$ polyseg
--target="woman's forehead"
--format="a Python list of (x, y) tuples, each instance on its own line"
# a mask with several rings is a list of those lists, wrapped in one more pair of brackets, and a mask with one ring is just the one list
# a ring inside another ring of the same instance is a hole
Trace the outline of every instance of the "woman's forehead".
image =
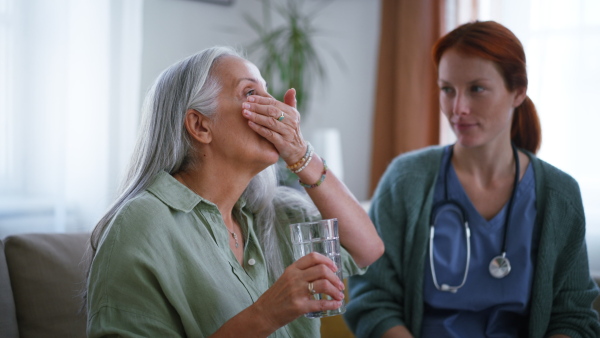
[(494, 62), (477, 56), (465, 54), (452, 49), (450, 49), (442, 55), (438, 69), (438, 74), (441, 80), (447, 77), (458, 78), (468, 78), (479, 77), (495, 79), (501, 78), (501, 75)]
[(265, 82), (256, 66), (248, 60), (235, 56), (224, 56), (218, 63), (216, 66), (216, 76), (220, 79), (223, 84), (237, 86), (242, 81), (247, 80), (261, 83)]

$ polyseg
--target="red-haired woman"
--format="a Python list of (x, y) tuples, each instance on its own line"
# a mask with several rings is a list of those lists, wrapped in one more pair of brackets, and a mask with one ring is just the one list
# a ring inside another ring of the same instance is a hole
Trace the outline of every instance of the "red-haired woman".
[(434, 147), (398, 156), (388, 168), (375, 193), (370, 215), (385, 243), (385, 255), (374, 264), (365, 275), (351, 278), (351, 298), (345, 318), (358, 337), (487, 337), (545, 336), (600, 337), (598, 318), (591, 305), (599, 291), (590, 276), (585, 241), (585, 219), (578, 184), (573, 178), (535, 156), (541, 142), (541, 130), (535, 107), (527, 95), (527, 79), (525, 57), (522, 45), (512, 32), (496, 22), (475, 22), (460, 26), (439, 40), (432, 50), (438, 72), (441, 108), (457, 137), (455, 145)]

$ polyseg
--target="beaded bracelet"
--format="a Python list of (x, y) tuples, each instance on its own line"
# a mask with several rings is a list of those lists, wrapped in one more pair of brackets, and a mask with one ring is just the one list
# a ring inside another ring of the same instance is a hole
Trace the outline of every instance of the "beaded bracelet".
[(307, 159), (310, 155), (313, 150), (312, 146), (311, 144), (307, 142), (307, 148), (306, 152), (302, 158), (294, 164), (285, 166), (289, 169), (289, 170), (294, 171), (305, 163)]
[(322, 159), (324, 167), (323, 170), (321, 178), (315, 183), (311, 185), (303, 183), (300, 179), (299, 182), (299, 183), (302, 187), (307, 188), (314, 188), (319, 186), (324, 182), (328, 168), (324, 159)]
[(293, 170), (291, 171), (296, 174), (298, 174), (299, 173), (307, 167), (311, 161), (314, 153), (312, 148), (311, 147), (311, 151), (308, 157), (304, 163), (299, 169)]

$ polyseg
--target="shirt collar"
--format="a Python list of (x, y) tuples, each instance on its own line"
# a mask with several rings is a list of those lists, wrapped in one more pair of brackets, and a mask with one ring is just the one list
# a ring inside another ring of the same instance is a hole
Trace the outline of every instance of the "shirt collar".
[[(165, 171), (162, 171), (157, 174), (155, 179), (147, 190), (168, 206), (174, 209), (182, 211), (187, 213), (193, 210), (195, 206), (202, 202), (212, 206), (217, 207), (214, 203), (198, 195)], [(236, 203), (234, 208), (242, 210), (246, 203), (241, 197)]]
[(171, 208), (185, 212), (190, 212), (198, 203), (203, 202), (211, 205), (215, 204), (198, 195), (191, 190), (165, 171), (162, 171), (157, 174), (153, 183), (146, 189), (160, 200)]

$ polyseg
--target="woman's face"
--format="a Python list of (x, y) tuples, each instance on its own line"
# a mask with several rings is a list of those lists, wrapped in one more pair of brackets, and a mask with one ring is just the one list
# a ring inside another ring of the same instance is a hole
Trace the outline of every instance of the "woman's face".
[(457, 138), (457, 143), (465, 147), (478, 147), (493, 144), (499, 144), (509, 141), (511, 125), (514, 108), (519, 106), (525, 98), (526, 89), (521, 89), (510, 92), (506, 87), (503, 79), (499, 71), (493, 62), (479, 57), (467, 56), (458, 52), (454, 49), (449, 49), (443, 54), (438, 67), (438, 83), (440, 90), (440, 104), (443, 113), (447, 118)]
[(252, 130), (248, 125), (248, 120), (242, 116), (242, 103), (246, 101), (247, 95), (257, 95), (270, 97), (266, 89), (266, 84), (257, 67), (248, 61), (238, 57), (226, 56), (219, 60), (214, 70), (221, 88), (218, 98), (218, 106), (213, 125), (213, 136), (211, 145), (217, 154), (224, 157), (229, 161), (244, 168), (254, 168), (261, 170), (278, 161), (279, 155), (273, 144)]

